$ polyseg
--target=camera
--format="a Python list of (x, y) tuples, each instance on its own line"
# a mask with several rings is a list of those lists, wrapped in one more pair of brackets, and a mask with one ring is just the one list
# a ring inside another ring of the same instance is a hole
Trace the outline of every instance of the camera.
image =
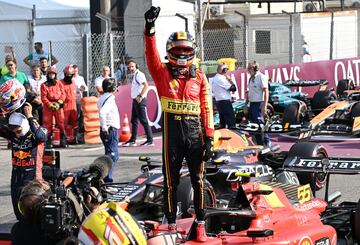
[(110, 157), (104, 155), (98, 158), (87, 168), (74, 174), (70, 172), (63, 172), (61, 176), (62, 181), (53, 180), (52, 189), (52, 193), (40, 207), (40, 213), (41, 221), (40, 226), (46, 237), (53, 239), (60, 239), (77, 235), (80, 228), (81, 224), (92, 211), (88, 207), (86, 202), (85, 202), (87, 195), (91, 195), (97, 204), (102, 202), (102, 195), (95, 196), (92, 192), (91, 188), (96, 188), (97, 190), (101, 190), (101, 180), (108, 174), (109, 170), (112, 165), (112, 161)]

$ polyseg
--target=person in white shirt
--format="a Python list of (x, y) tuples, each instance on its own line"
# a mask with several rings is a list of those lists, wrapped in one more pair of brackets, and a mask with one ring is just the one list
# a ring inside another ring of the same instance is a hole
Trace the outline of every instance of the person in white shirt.
[(77, 65), (73, 65), (74, 73), (72, 80), (74, 81), (77, 90), (76, 93), (76, 104), (78, 115), (78, 122), (79, 132), (83, 132), (83, 114), (81, 108), (81, 98), (83, 97), (83, 93), (84, 91), (88, 91), (88, 87), (86, 84), (83, 76), (79, 75), (79, 70)]
[(229, 128), (235, 128), (236, 121), (232, 104), (232, 97), (231, 92), (236, 91), (236, 87), (232, 80), (230, 76), (226, 74), (228, 70), (227, 66), (223, 63), (218, 63), (217, 74), (213, 77), (212, 82), (212, 92), (216, 102), (216, 107), (219, 113), (220, 121), (219, 128), (226, 128), (226, 126)]
[(100, 126), (100, 137), (105, 148), (105, 154), (111, 157), (113, 161), (113, 165), (109, 172), (108, 176), (104, 177), (104, 182), (113, 182), (113, 169), (115, 165), (119, 158), (118, 145), (119, 141), (118, 134), (118, 130), (120, 127), (120, 118), (117, 106), (115, 101), (115, 97), (113, 93), (117, 90), (117, 84), (114, 78), (107, 78), (103, 80), (102, 87), (103, 93), (100, 97), (97, 103), (97, 106), (99, 110)]
[(103, 80), (106, 78), (110, 78), (110, 70), (109, 66), (103, 66), (102, 71), (100, 76), (95, 79), (95, 86), (97, 93), (98, 98), (103, 92), (102, 85)]
[(40, 88), (41, 84), (45, 82), (46, 80), (46, 76), (41, 75), (41, 73), (40, 66), (36, 65), (32, 68), (32, 75), (28, 76), (28, 78), (31, 88), (31, 92), (37, 94), (35, 95), (40, 95)]
[[(254, 61), (248, 64), (248, 71), (250, 75), (246, 96), (246, 100), (244, 110), (244, 114), (249, 114), (248, 117), (251, 122), (255, 123), (264, 124), (266, 119), (264, 119), (268, 102), (269, 97), (268, 80), (266, 76), (259, 71), (259, 67), (258, 62)], [(270, 138), (267, 134), (255, 134), (256, 143), (259, 145), (264, 145), (268, 147), (272, 146), (271, 145)], [(250, 104), (248, 111), (247, 107), (248, 103)]]
[(42, 124), (43, 106), (41, 101), (41, 97), (40, 87), (42, 83), (46, 82), (46, 76), (42, 75), (41, 74), (41, 70), (40, 66), (36, 65), (32, 68), (32, 75), (28, 76), (28, 78), (30, 85), (31, 89), (29, 95), (32, 94), (33, 99), (31, 105), (32, 103), (32, 107), (33, 111), (32, 112), (35, 118), (37, 118), (37, 119), (41, 126)]
[(149, 86), (146, 80), (145, 74), (138, 69), (137, 63), (133, 60), (128, 60), (127, 65), (128, 72), (129, 76), (129, 80), (131, 83), (132, 112), (131, 118), (132, 130), (132, 135), (128, 142), (127, 142), (122, 145), (127, 146), (136, 146), (136, 142), (138, 127), (138, 120), (141, 123), (146, 133), (147, 139), (141, 146), (149, 146), (153, 145), (153, 137), (151, 129), (149, 125), (146, 110), (146, 98)]

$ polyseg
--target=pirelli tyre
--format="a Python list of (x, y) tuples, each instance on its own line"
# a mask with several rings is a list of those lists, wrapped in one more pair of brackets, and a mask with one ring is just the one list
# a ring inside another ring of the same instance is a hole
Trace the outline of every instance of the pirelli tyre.
[(273, 115), (274, 117), (275, 111), (273, 107), (269, 102), (267, 105), (266, 114), (265, 116), (268, 121)]
[(354, 237), (356, 243), (359, 244), (360, 244), (360, 198), (357, 203), (355, 213), (354, 212), (351, 218), (352, 219), (351, 221), (353, 237)]
[[(180, 182), (177, 189), (177, 203), (181, 202), (181, 218), (187, 218), (192, 216), (188, 213), (188, 209), (192, 206), (193, 206), (193, 189), (191, 183), (190, 177), (188, 176), (180, 179)], [(205, 179), (204, 180), (204, 189), (203, 187), (204, 194), (205, 208), (212, 207), (216, 207), (216, 195), (214, 190), (210, 182)]]
[(337, 97), (334, 91), (330, 90), (326, 90), (322, 91), (317, 91), (314, 95), (311, 101), (311, 109), (315, 115), (319, 114), (322, 111), (327, 107), (334, 101), (338, 98)]
[(351, 108), (351, 112), (350, 115), (351, 117), (350, 124), (352, 127), (355, 117), (356, 117), (360, 116), (360, 102), (355, 103)]
[(349, 79), (342, 79), (344, 80), (339, 80), (336, 88), (336, 92), (337, 96), (342, 97), (344, 95), (344, 91), (347, 90), (351, 90), (355, 89), (355, 87), (353, 81)]
[[(290, 149), (288, 155), (290, 157), (328, 157), (328, 155), (326, 149), (320, 144), (312, 142), (301, 142), (294, 144)], [(300, 184), (304, 185), (306, 184), (310, 184), (311, 188), (313, 191), (318, 190), (320, 190), (325, 184), (327, 176), (326, 174), (318, 173), (297, 173)]]
[(297, 104), (291, 104), (287, 106), (284, 111), (283, 118), (282, 120), (283, 124), (289, 123), (290, 124), (299, 124), (301, 120), (301, 114), (299, 110), (299, 105)]

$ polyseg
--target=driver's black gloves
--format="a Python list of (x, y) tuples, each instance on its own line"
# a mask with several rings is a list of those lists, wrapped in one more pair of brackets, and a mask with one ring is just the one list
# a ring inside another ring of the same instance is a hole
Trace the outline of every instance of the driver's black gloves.
[(204, 146), (205, 150), (204, 152), (203, 161), (207, 161), (214, 156), (213, 143), (213, 138), (211, 137), (205, 137), (205, 142)]
[(144, 15), (146, 23), (145, 26), (145, 35), (149, 36), (153, 36), (155, 33), (155, 22), (159, 15), (160, 11), (160, 7), (156, 7), (152, 6)]

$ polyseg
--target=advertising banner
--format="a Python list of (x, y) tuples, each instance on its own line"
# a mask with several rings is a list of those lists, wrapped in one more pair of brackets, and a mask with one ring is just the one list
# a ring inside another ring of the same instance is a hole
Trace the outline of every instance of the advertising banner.
[[(277, 65), (262, 67), (260, 67), (260, 71), (268, 77), (270, 82), (282, 83), (288, 80), (316, 80), (323, 79), (328, 80), (330, 88), (336, 89), (336, 86), (339, 80), (344, 79), (352, 79), (358, 87), (360, 84), (360, 57), (356, 57), (354, 58), (342, 59), (294, 64)], [(155, 86), (153, 82), (149, 82), (150, 87), (147, 99), (147, 112), (150, 125), (153, 131), (159, 131), (161, 128), (161, 112), (160, 101)], [(131, 118), (131, 113), (132, 101), (130, 97), (130, 89), (131, 85), (126, 85), (119, 87), (116, 97), (118, 107), (122, 120), (125, 113)], [(244, 99), (249, 77), (246, 69), (239, 69), (231, 73), (234, 75), (236, 81), (240, 99)], [(302, 91), (308, 93), (310, 97), (318, 90), (318, 87), (308, 87), (306, 88), (302, 88)], [(143, 135), (143, 129), (141, 125), (139, 127), (139, 135)]]

